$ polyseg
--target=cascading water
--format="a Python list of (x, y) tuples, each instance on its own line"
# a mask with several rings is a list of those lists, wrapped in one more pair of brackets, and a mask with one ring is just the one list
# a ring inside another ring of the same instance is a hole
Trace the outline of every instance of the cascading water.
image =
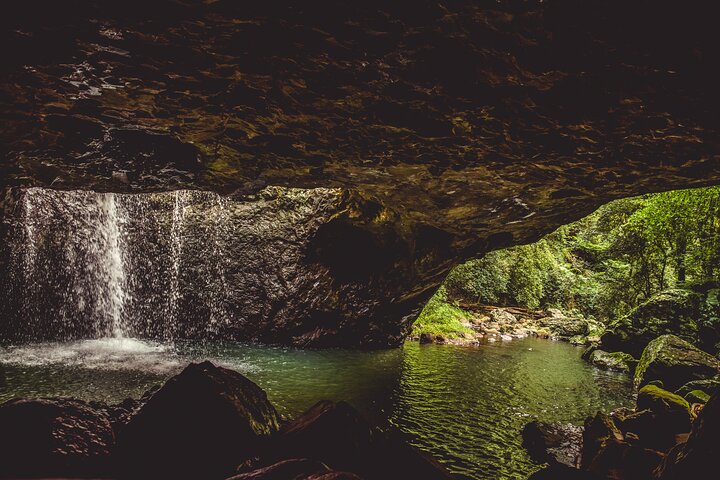
[(242, 202), (199, 190), (141, 194), (116, 194), (34, 188), (18, 190), (15, 211), (11, 212), (7, 243), (11, 260), (8, 269), (0, 273), (0, 283), (8, 294), (0, 302), (0, 310), (7, 320), (0, 326), (0, 341), (29, 342), (96, 338), (125, 339), (136, 337), (166, 341), (188, 338), (228, 338), (250, 340), (261, 338), (263, 328), (280, 314), (293, 319), (293, 308), (307, 308), (307, 291), (326, 288), (327, 276), (322, 269), (306, 269), (301, 261), (306, 243), (314, 230), (338, 210), (340, 191), (331, 189), (302, 190), (271, 187)]
[(125, 272), (123, 262), (123, 250), (121, 228), (121, 224), (123, 212), (119, 210), (114, 194), (97, 194), (98, 212), (96, 233), (90, 236), (92, 252), (90, 256), (91, 268), (97, 277), (94, 283), (95, 291), (98, 300), (95, 306), (97, 317), (102, 319), (105, 326), (105, 336), (111, 336), (117, 338), (125, 337), (127, 333), (123, 312), (126, 295), (125, 286)]

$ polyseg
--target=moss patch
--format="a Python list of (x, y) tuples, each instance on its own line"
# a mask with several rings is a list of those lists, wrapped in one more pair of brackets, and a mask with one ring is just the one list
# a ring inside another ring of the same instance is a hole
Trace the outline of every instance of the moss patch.
[(418, 337), (424, 333), (436, 336), (441, 336), (447, 338), (460, 338), (473, 333), (472, 329), (468, 327), (463, 323), (469, 319), (470, 315), (469, 313), (447, 302), (445, 290), (442, 286), (435, 295), (430, 299), (415, 322), (412, 329), (411, 336)]

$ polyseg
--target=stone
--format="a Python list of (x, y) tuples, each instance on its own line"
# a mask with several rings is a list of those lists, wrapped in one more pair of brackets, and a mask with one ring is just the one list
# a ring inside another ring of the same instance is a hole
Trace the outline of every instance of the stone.
[(534, 421), (527, 424), (522, 430), (523, 445), (528, 451), (533, 459), (539, 463), (559, 463), (574, 468), (579, 467), (582, 442), (582, 427), (570, 424), (548, 423)]
[(628, 373), (633, 373), (638, 361), (629, 354), (622, 352), (613, 352), (609, 353), (602, 350), (595, 350), (589, 355), (588, 362), (597, 367), (606, 370), (610, 370)]
[(720, 381), (716, 378), (710, 378), (710, 379), (690, 381), (674, 392), (683, 397), (692, 391), (697, 390), (702, 391), (711, 396), (720, 391)]
[(693, 291), (680, 289), (668, 289), (657, 294), (638, 306), (626, 316), (611, 322), (601, 339), (604, 348), (627, 352), (635, 356), (640, 356), (646, 346), (657, 337), (667, 334), (673, 334), (691, 343), (697, 342), (698, 324), (703, 299), (701, 295)]
[(364, 478), (414, 478), (431, 480), (451, 478), (446, 470), (431, 458), (411, 446), (396, 431), (384, 432), (373, 426), (352, 407), (344, 402), (321, 401), (301, 415), (282, 427), (279, 433), (267, 447), (261, 457), (265, 463), (271, 463), (284, 458), (306, 458), (319, 461), (336, 471), (350, 471)]
[(687, 441), (676, 446), (669, 452), (655, 473), (655, 478), (662, 480), (680, 480), (713, 478), (718, 469), (718, 460), (720, 456), (720, 394), (716, 393), (700, 412), (693, 425)]
[(577, 318), (563, 317), (559, 318), (553, 317), (547, 317), (538, 320), (538, 323), (542, 326), (550, 330), (551, 335), (565, 339), (578, 336), (582, 337), (587, 336), (590, 331), (590, 325), (587, 319), (581, 318)]
[(40, 399), (34, 400), (16, 399), (0, 405), (0, 478), (27, 477), (105, 477), (111, 469), (110, 458), (115, 442), (115, 436), (109, 419), (105, 413), (80, 400), (66, 399)]
[(239, 373), (216, 366), (209, 362), (190, 364), (179, 374), (170, 379), (149, 397), (118, 435), (118, 466), (125, 476), (152, 475), (183, 478), (226, 478), (235, 470), (236, 466), (257, 453), (279, 427), (280, 419), (273, 406), (268, 402), (266, 393), (251, 381)]
[(674, 446), (677, 442), (677, 436), (688, 432), (688, 423), (684, 421), (682, 415), (677, 416), (681, 421), (668, 421), (668, 416), (661, 413), (656, 413), (648, 409), (635, 412), (622, 418), (618, 423), (619, 427), (623, 433), (626, 441), (631, 444), (658, 451), (666, 451)]
[(620, 430), (616, 425), (612, 417), (599, 411), (594, 417), (588, 417), (584, 424), (582, 439), (583, 439), (580, 465), (582, 469), (587, 469), (592, 463), (594, 459), (608, 442), (620, 442), (624, 440), (624, 436)]
[(654, 471), (662, 461), (663, 454), (657, 451), (633, 445), (624, 441), (619, 441), (615, 439), (611, 439), (603, 443), (599, 451), (586, 470), (598, 479), (629, 480), (650, 479)]
[(527, 480), (598, 480), (596, 476), (588, 472), (569, 467), (562, 464), (552, 464), (532, 474)]
[(319, 478), (319, 476), (332, 472), (327, 466), (320, 462), (314, 460), (304, 459), (288, 459), (276, 463), (269, 466), (256, 469), (230, 477), (226, 480), (270, 480)]
[(666, 389), (670, 391), (676, 390), (690, 381), (712, 378), (720, 373), (720, 360), (694, 346), (674, 335), (663, 335), (650, 342), (643, 352), (635, 372), (635, 385), (640, 387), (653, 380), (662, 380)]
[(689, 432), (692, 419), (691, 415), (690, 406), (684, 398), (668, 391), (652, 385), (646, 385), (639, 390), (637, 400), (637, 410), (650, 410), (656, 417), (661, 422), (676, 433)]
[(684, 399), (690, 404), (701, 403), (699, 404), (704, 404), (708, 402), (711, 396), (701, 390), (693, 390), (685, 395)]

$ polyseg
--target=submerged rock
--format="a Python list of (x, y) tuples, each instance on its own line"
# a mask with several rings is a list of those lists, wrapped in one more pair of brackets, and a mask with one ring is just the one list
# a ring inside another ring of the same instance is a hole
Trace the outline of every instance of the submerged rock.
[(663, 335), (650, 342), (643, 352), (635, 372), (635, 385), (640, 387), (653, 380), (661, 380), (667, 390), (672, 391), (676, 390), (690, 381), (712, 378), (720, 373), (720, 360), (674, 335)]
[(239, 373), (216, 366), (209, 362), (191, 364), (153, 393), (122, 430), (118, 438), (118, 468), (131, 478), (161, 476), (179, 478), (224, 478), (230, 475), (238, 464), (257, 453), (269, 436), (278, 430), (280, 420), (273, 406), (268, 402), (266, 393), (255, 384)]
[(526, 425), (522, 430), (523, 444), (534, 460), (540, 463), (558, 463), (574, 468), (579, 467), (582, 442), (582, 427), (570, 424), (546, 423), (534, 421)]
[(115, 442), (115, 437), (108, 415), (82, 401), (70, 399), (49, 399), (27, 400), (20, 399), (8, 401), (0, 406), (0, 478), (17, 477), (70, 476), (82, 477), (107, 475), (110, 470), (110, 454)]
[(602, 369), (629, 373), (633, 373), (638, 362), (632, 355), (622, 352), (606, 352), (602, 350), (593, 350), (588, 357), (588, 362)]

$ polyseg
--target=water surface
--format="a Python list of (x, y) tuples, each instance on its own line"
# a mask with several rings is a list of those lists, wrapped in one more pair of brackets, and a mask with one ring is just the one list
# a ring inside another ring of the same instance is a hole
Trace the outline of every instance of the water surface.
[(290, 417), (299, 413), (321, 399), (346, 400), (376, 421), (391, 423), (406, 432), (415, 445), (433, 454), (452, 471), (476, 479), (524, 479), (537, 468), (521, 446), (520, 429), (532, 419), (578, 423), (595, 412), (633, 404), (628, 376), (593, 369), (580, 359), (581, 350), (565, 343), (529, 338), (472, 347), (424, 345), (409, 342), (399, 349), (369, 352), (346, 350), (309, 350), (251, 345), (211, 343), (166, 345), (132, 339), (104, 339), (62, 343), (49, 343), (0, 348), (0, 402), (15, 397), (70, 396), (90, 400), (119, 401), (127, 397), (138, 397), (149, 388), (181, 370), (189, 361), (209, 358), (217, 363), (241, 371), (267, 391), (270, 399), (282, 414)]

